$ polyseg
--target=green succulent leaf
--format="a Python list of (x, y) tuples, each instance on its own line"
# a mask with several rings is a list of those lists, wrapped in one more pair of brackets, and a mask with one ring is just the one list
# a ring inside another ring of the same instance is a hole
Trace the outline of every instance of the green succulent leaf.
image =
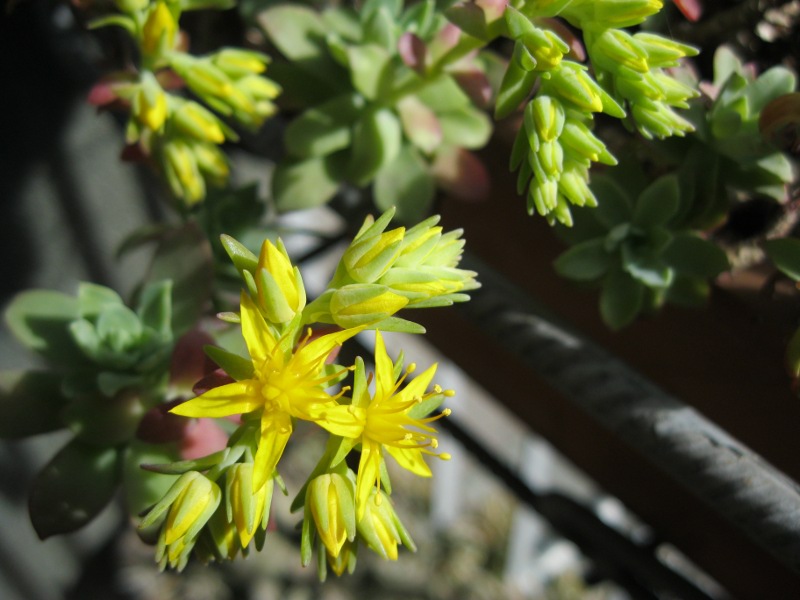
[(384, 49), (388, 52), (392, 52), (396, 49), (399, 33), (396, 23), (396, 19), (389, 8), (385, 6), (382, 6), (369, 15), (364, 22), (362, 42), (366, 44), (374, 44)]
[(782, 238), (766, 241), (765, 248), (769, 257), (777, 268), (787, 276), (796, 281), (800, 281), (800, 239), (792, 238)]
[(258, 21), (267, 33), (271, 40), (284, 56), (293, 61), (299, 61), (320, 56), (324, 48), (324, 41), (328, 31), (326, 24), (317, 12), (307, 7), (295, 4), (283, 4), (268, 9), (259, 15)]
[(61, 389), (62, 379), (57, 374), (47, 371), (2, 371), (0, 375), (0, 438), (15, 439), (53, 431), (65, 426), (60, 417), (60, 411), (68, 401)]
[(323, 205), (335, 195), (339, 187), (339, 181), (333, 177), (330, 165), (330, 157), (321, 157), (299, 161), (285, 162), (278, 165), (274, 172), (272, 186), (273, 195), (278, 210), (282, 212), (305, 209)]
[(677, 175), (667, 175), (659, 178), (644, 190), (637, 200), (633, 215), (632, 224), (637, 227), (646, 229), (667, 224), (677, 212), (680, 206), (680, 190)]
[(641, 311), (643, 305), (645, 286), (636, 280), (628, 273), (620, 269), (613, 269), (605, 278), (600, 298), (600, 311), (602, 319), (611, 329), (618, 330), (631, 323)]
[(638, 247), (632, 243), (622, 243), (622, 263), (625, 270), (635, 279), (650, 288), (666, 288), (671, 284), (674, 274), (672, 269), (648, 247)]
[(385, 97), (390, 90), (393, 79), (394, 71), (392, 63), (392, 55), (383, 47), (372, 43), (360, 46), (352, 46), (347, 49), (348, 60), (351, 73), (351, 81), (356, 90), (369, 100), (374, 100)]
[(138, 393), (119, 393), (111, 397), (104, 395), (84, 395), (73, 400), (62, 413), (66, 424), (81, 441), (94, 446), (103, 447), (115, 446), (129, 441), (133, 438), (137, 428), (146, 410)]
[(397, 156), (395, 160), (383, 167), (376, 175), (374, 189), (376, 206), (383, 212), (395, 205), (397, 219), (404, 222), (416, 222), (427, 214), (432, 203), (436, 188), (434, 179), (427, 164), (414, 147), (406, 144)]
[(72, 532), (82, 527), (94, 519), (113, 497), (120, 478), (121, 461), (118, 449), (92, 446), (73, 439), (46, 465), (33, 482), (29, 504), (31, 520), (35, 530), (42, 540), (53, 535)]
[(605, 239), (593, 239), (577, 244), (559, 256), (554, 263), (554, 268), (559, 275), (571, 279), (581, 281), (589, 281), (597, 279), (606, 274), (613, 262), (613, 257), (605, 251)]
[(608, 177), (595, 177), (591, 185), (592, 191), (597, 199), (598, 205), (593, 212), (599, 222), (610, 230), (619, 225), (630, 221), (633, 213), (631, 200), (626, 191), (613, 180)]
[(364, 114), (354, 127), (352, 152), (348, 168), (348, 179), (357, 185), (366, 185), (384, 165), (388, 164), (394, 160), (400, 151), (402, 143), (402, 128), (398, 117), (391, 109), (382, 108), (375, 110), (371, 110)]
[(143, 325), (157, 332), (165, 337), (171, 337), (172, 305), (172, 280), (150, 282), (142, 290), (136, 311)]
[(360, 94), (348, 93), (336, 97), (304, 112), (290, 123), (286, 129), (284, 138), (287, 150), (290, 155), (304, 159), (325, 156), (349, 146), (351, 142), (351, 126), (365, 106), (364, 98)]
[(45, 290), (27, 290), (14, 297), (5, 312), (5, 319), (10, 330), (17, 340), (29, 349), (36, 352), (45, 358), (61, 365), (81, 365), (87, 362), (76, 346), (69, 332), (69, 323), (79, 317), (79, 307), (77, 299), (60, 292)]
[(492, 133), (492, 122), (485, 113), (469, 105), (456, 110), (439, 113), (438, 118), (441, 128), (443, 140), (447, 143), (469, 149), (479, 149), (486, 145)]
[(702, 278), (713, 278), (729, 268), (729, 263), (725, 252), (715, 244), (696, 235), (688, 232), (675, 235), (671, 243), (666, 249), (663, 254), (664, 261), (681, 274)]

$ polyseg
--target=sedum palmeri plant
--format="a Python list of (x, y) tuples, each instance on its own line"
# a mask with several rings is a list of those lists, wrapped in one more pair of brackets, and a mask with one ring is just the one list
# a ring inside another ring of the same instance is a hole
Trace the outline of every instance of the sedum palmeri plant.
[[(477, 287), (474, 272), (458, 268), (463, 246), (460, 230), (444, 233), (434, 216), (414, 227), (386, 230), (393, 212), (367, 219), (345, 253), (323, 297), (308, 303), (301, 271), (293, 264), (280, 238), (263, 242), (258, 257), (230, 235), (221, 241), (241, 279), (238, 310), (219, 313), (224, 321), (241, 332), (246, 355), (240, 355), (195, 329), (187, 332), (176, 317), (170, 280), (145, 284), (131, 309), (110, 288), (81, 283), (77, 297), (41, 290), (23, 293), (9, 306), (5, 318), (19, 341), (45, 358), (49, 369), (3, 374), (0, 413), (3, 436), (16, 437), (68, 428), (74, 437), (37, 476), (31, 495), (31, 518), (40, 537), (73, 531), (91, 521), (122, 486), (129, 510), (144, 540), (154, 543), (159, 566), (182, 570), (193, 556), (203, 561), (232, 559), (264, 546), (274, 489), (289, 493), (280, 476), (281, 458), (299, 420), (314, 424), (329, 435), (326, 449), (294, 500), (293, 510), (301, 511), (301, 563), (307, 566), (316, 550), (320, 577), (325, 578), (328, 566), (338, 575), (353, 570), (358, 546), (365, 546), (387, 559), (398, 559), (398, 545), (416, 548), (392, 505), (387, 456), (415, 475), (431, 477), (425, 457), (450, 458), (437, 450), (437, 435), (430, 423), (449, 414), (449, 408), (430, 416), (452, 392), (433, 384), (436, 364), (416, 374), (416, 365), (389, 357), (381, 331), (425, 332), (418, 324), (394, 316), (401, 308), (445, 306), (468, 299), (466, 292)], [(374, 332), (373, 371), (360, 356), (351, 364), (336, 363), (339, 348), (363, 332)]]

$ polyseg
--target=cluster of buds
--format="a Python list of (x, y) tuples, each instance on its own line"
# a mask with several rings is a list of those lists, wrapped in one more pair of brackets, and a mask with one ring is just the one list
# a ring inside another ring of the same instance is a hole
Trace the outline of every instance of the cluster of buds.
[(671, 77), (664, 69), (678, 66), (680, 59), (698, 54), (696, 48), (653, 34), (641, 32), (632, 35), (619, 29), (607, 29), (600, 32), (587, 32), (587, 49), (592, 60), (598, 78), (612, 88), (619, 99), (630, 107), (636, 128), (645, 138), (681, 136), (694, 130), (693, 124), (675, 112), (673, 108), (689, 108), (687, 100), (698, 96), (697, 91)]
[[(620, 118), (625, 115), (623, 109), (589, 74), (585, 66), (563, 58), (570, 47), (553, 32), (539, 27), (525, 15), (512, 7), (507, 7), (505, 17), (508, 33), (516, 42), (514, 56), (504, 79), (498, 106), (499, 116), (509, 113), (530, 91), (536, 81), (540, 82), (536, 97), (525, 105), (523, 126), (518, 133), (511, 159), (511, 170), (518, 170), (518, 192), (523, 194), (527, 188), (528, 213), (537, 212), (551, 222), (558, 221), (566, 225), (573, 224), (569, 205), (596, 206), (596, 201), (588, 186), (589, 171), (592, 161), (613, 165), (617, 162), (598, 138), (593, 135), (590, 128), (594, 113), (601, 112)], [(524, 75), (514, 75), (517, 70)]]
[[(384, 458), (390, 456), (403, 468), (423, 478), (433, 475), (425, 457), (449, 460), (449, 454), (439, 452), (436, 430), (429, 424), (449, 414), (449, 408), (429, 417), (454, 392), (432, 384), (436, 371), (435, 363), (417, 375), (415, 363), (404, 366), (402, 351), (396, 361), (389, 357), (380, 331), (401, 306), (441, 306), (468, 299), (464, 291), (477, 287), (474, 272), (457, 269), (463, 246), (459, 231), (444, 234), (433, 217), (417, 226), (386, 231), (393, 213), (389, 211), (376, 220), (368, 218), (343, 258), (325, 300), (308, 304), (299, 270), (291, 262), (281, 241), (264, 241), (259, 257), (227, 235), (222, 241), (243, 281), (238, 314), (226, 313), (222, 318), (239, 324), (250, 357), (244, 357), (219, 347), (207, 348), (207, 353), (222, 371), (196, 385), (205, 393), (170, 407), (169, 412), (180, 417), (201, 418), (239, 417), (239, 424), (223, 450), (195, 459), (145, 467), (149, 470), (177, 477), (171, 487), (146, 513), (139, 527), (157, 540), (156, 559), (162, 568), (182, 569), (192, 555), (203, 561), (228, 560), (264, 545), (274, 487), (287, 491), (279, 475), (279, 463), (298, 420), (313, 423), (329, 434), (327, 448), (292, 503), (292, 510), (303, 509), (301, 563), (309, 564), (316, 550), (320, 577), (325, 578), (329, 566), (337, 575), (354, 569), (357, 549), (363, 545), (387, 559), (396, 560), (401, 544), (413, 550), (415, 545), (392, 507), (390, 482)], [(375, 329), (374, 372), (369, 373), (361, 356), (351, 365), (335, 365), (338, 347), (369, 327)], [(340, 308), (335, 289), (364, 289), (373, 285), (382, 292)], [(307, 324), (339, 322), (343, 329), (315, 336)], [(357, 470), (346, 459), (355, 450), (360, 455)], [(341, 385), (352, 375), (351, 385)]]
[(417, 325), (393, 316), (400, 309), (445, 306), (469, 299), (465, 292), (478, 287), (475, 272), (458, 268), (464, 245), (461, 229), (443, 233), (442, 227), (437, 225), (439, 216), (433, 216), (407, 230), (403, 227), (385, 231), (394, 214), (391, 208), (376, 220), (368, 217), (340, 261), (335, 275), (325, 292), (307, 307), (307, 317), (315, 321), (349, 327), (370, 324), (383, 330), (418, 332), (422, 329)]
[(188, 54), (178, 24), (182, 11), (197, 8), (228, 8), (228, 0), (212, 2), (128, 0), (116, 3), (122, 13), (99, 19), (93, 23), (94, 27), (114, 25), (124, 27), (137, 43), (140, 56), (139, 72), (110, 75), (95, 88), (94, 99), (99, 104), (123, 103), (131, 110), (126, 132), (126, 142), (158, 165), (175, 197), (190, 206), (205, 198), (208, 185), (222, 186), (229, 177), (229, 164), (220, 146), (227, 141), (236, 141), (238, 137), (233, 129), (200, 103), (177, 95), (175, 89), (185, 86), (216, 112), (254, 130), (276, 111), (272, 101), (281, 91), (276, 84), (263, 76), (269, 58), (263, 54), (249, 50), (226, 48), (204, 57), (194, 57)]
[(589, 169), (593, 161), (613, 165), (617, 162), (599, 139), (595, 137), (586, 123), (582, 112), (566, 106), (557, 96), (539, 95), (526, 106), (523, 125), (518, 133), (512, 153), (511, 168), (518, 169), (518, 193), (523, 193), (527, 187), (528, 213), (536, 212), (552, 221), (556, 219), (567, 226), (573, 224), (569, 205), (596, 207), (597, 201), (588, 184)]
[[(629, 107), (635, 125), (646, 138), (680, 135), (692, 130), (692, 125), (672, 109), (688, 107), (687, 100), (697, 95), (694, 90), (669, 76), (664, 69), (677, 65), (679, 59), (697, 53), (691, 47), (648, 33), (629, 34), (618, 28), (636, 25), (662, 8), (659, 0), (601, 1), (594, 2), (578, 1), (529, 2), (516, 9), (508, 5), (504, 15), (507, 36), (515, 41), (515, 49), (498, 94), (496, 117), (510, 115), (535, 90), (534, 98), (526, 103), (523, 126), (519, 131), (511, 157), (511, 170), (518, 170), (518, 193), (527, 192), (528, 211), (545, 216), (552, 225), (555, 221), (572, 226), (571, 206), (596, 206), (596, 199), (589, 187), (589, 170), (593, 161), (614, 166), (616, 160), (591, 130), (593, 115), (602, 112), (620, 119), (626, 118), (625, 104)], [(583, 30), (595, 77), (584, 66), (565, 57), (571, 47), (555, 33), (540, 26), (544, 19), (557, 16)]]

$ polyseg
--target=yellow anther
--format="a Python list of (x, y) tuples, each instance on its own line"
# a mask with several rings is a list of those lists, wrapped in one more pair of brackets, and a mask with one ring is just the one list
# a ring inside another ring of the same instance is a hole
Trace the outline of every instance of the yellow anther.
[(438, 448), (438, 441), (436, 438), (432, 438), (430, 444), (430, 446), (434, 449)]
[(406, 371), (408, 374), (412, 373), (416, 370), (417, 364), (412, 362), (407, 366)]
[(442, 393), (443, 389), (440, 385), (436, 384), (433, 387), (434, 393), (438, 394)]
[(445, 397), (454, 397), (455, 395), (455, 391), (451, 389), (447, 389), (449, 390), (445, 390), (443, 393)]
[(448, 408), (447, 408), (443, 410), (441, 414), (446, 417), (450, 415), (452, 411)]
[(446, 460), (444, 461), (451, 460), (451, 455), (448, 453), (442, 453), (437, 456), (442, 460)]

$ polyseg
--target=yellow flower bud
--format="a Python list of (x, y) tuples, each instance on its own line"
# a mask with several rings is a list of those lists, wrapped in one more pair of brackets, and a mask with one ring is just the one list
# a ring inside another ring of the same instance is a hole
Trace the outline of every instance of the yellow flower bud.
[(142, 52), (146, 55), (154, 55), (159, 54), (174, 47), (178, 28), (178, 24), (169, 8), (165, 2), (160, 1), (153, 5), (143, 26), (141, 44)]

